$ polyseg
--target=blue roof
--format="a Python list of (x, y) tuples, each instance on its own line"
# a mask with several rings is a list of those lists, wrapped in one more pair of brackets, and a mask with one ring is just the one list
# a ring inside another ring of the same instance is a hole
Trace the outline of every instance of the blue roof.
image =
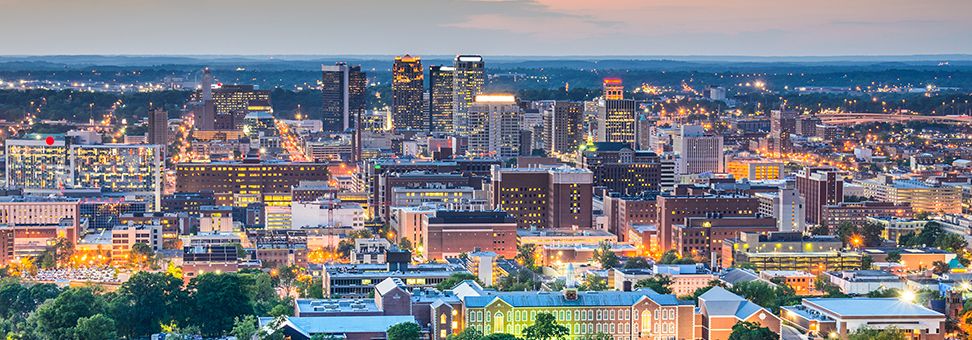
[(468, 308), (481, 308), (490, 304), (493, 300), (498, 299), (514, 307), (568, 307), (591, 306), (632, 306), (645, 296), (660, 305), (672, 306), (682, 304), (673, 294), (660, 294), (648, 289), (628, 292), (611, 291), (599, 292), (578, 292), (577, 300), (568, 300), (559, 292), (487, 292), (487, 295), (465, 297), (464, 305)]
[[(399, 323), (408, 322), (415, 322), (414, 316), (408, 315), (383, 315), (379, 316), (348, 316), (334, 317), (330, 316), (324, 317), (286, 317), (285, 322), (277, 327), (288, 326), (308, 337), (315, 334), (335, 334), (358, 333), (383, 333), (391, 326)], [(261, 327), (268, 327), (274, 319), (272, 318), (262, 317), (258, 319)]]

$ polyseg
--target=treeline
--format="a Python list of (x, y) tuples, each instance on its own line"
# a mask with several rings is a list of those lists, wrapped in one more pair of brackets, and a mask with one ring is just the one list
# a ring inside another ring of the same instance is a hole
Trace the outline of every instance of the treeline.
[(33, 112), (37, 114), (37, 119), (64, 120), (78, 122), (86, 122), (91, 118), (99, 121), (104, 113), (109, 111), (117, 101), (121, 100), (122, 104), (115, 112), (118, 119), (140, 119), (146, 117), (150, 107), (163, 108), (176, 113), (188, 99), (190, 94), (188, 91), (164, 91), (140, 93), (128, 93), (88, 92), (68, 90), (1, 90), (0, 95), (0, 119), (15, 121), (23, 118), (26, 112)]
[(243, 271), (223, 274), (207, 273), (192, 279), (188, 285), (183, 285), (183, 280), (171, 274), (142, 272), (137, 273), (113, 292), (107, 292), (97, 287), (74, 287), (62, 289), (52, 284), (25, 284), (9, 277), (0, 282), (0, 332), (6, 339), (92, 339), (143, 338), (160, 332), (215, 337), (229, 334), (240, 319), (253, 320), (252, 315), (273, 316), (290, 315), (293, 309), (291, 300), (279, 298), (274, 287), (280, 284), (279, 279), (261, 271)]

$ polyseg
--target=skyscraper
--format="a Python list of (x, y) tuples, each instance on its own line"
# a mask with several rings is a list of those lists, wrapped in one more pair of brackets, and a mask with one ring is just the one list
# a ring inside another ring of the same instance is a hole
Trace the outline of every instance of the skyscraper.
[(477, 55), (458, 55), (454, 61), (455, 71), (453, 85), (453, 124), (455, 132), (462, 133), (467, 133), (470, 128), (469, 123), (468, 107), (474, 103), (477, 95), (482, 92), (485, 82), (484, 62), (482, 57)]
[(163, 150), (168, 143), (167, 141), (168, 133), (168, 115), (166, 111), (161, 109), (154, 109), (149, 112), (149, 121), (148, 144), (156, 144), (162, 146)]
[(322, 65), (322, 117), (324, 130), (333, 132), (342, 131), (356, 126), (355, 122), (364, 111), (365, 91), (367, 85), (366, 74), (362, 72), (360, 66), (352, 66), (339, 62), (332, 66)]
[(420, 57), (407, 55), (395, 57), (393, 68), (392, 91), (392, 117), (393, 127), (397, 129), (422, 130), (429, 128), (429, 118), (423, 106), (424, 80), (424, 73)]
[(635, 120), (637, 104), (634, 100), (623, 98), (623, 86), (620, 79), (614, 78), (608, 78), (604, 80), (604, 97), (599, 104), (598, 119), (598, 141), (605, 142), (616, 142), (632, 144), (635, 142)]
[(583, 138), (583, 132), (582, 128), (583, 118), (583, 106), (581, 102), (555, 101), (543, 109), (543, 132), (542, 136), (544, 148), (548, 155), (572, 155), (577, 149)]
[(680, 130), (678, 135), (674, 136), (674, 151), (679, 154), (678, 171), (681, 174), (696, 174), (706, 172), (724, 172), (723, 136), (706, 136), (702, 127), (697, 125), (683, 125)]
[(453, 89), (454, 83), (455, 67), (439, 65), (429, 67), (429, 107), (430, 131), (450, 133), (454, 131), (453, 126), (453, 104), (454, 96)]
[(475, 155), (493, 155), (501, 157), (515, 157), (519, 155), (520, 149), (520, 135), (522, 116), (520, 108), (517, 104), (515, 97), (511, 95), (477, 95), (475, 102), (468, 109), (469, 128), (468, 133), (468, 153)]

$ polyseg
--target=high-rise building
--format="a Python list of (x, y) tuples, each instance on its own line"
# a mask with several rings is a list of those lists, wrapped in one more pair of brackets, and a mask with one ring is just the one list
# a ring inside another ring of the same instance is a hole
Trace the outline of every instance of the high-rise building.
[(769, 136), (770, 152), (781, 154), (789, 151), (791, 146), (791, 136), (796, 133), (796, 129), (798, 117), (796, 111), (787, 111), (784, 106), (779, 110), (772, 110), (770, 119), (771, 127)]
[(584, 109), (582, 103), (578, 102), (558, 101), (554, 101), (542, 111), (543, 119), (543, 146), (548, 155), (573, 155), (583, 140), (583, 119)]
[(450, 133), (454, 131), (453, 125), (454, 95), (454, 86), (455, 68), (450, 66), (434, 65), (429, 67), (429, 109), (430, 131)]
[(492, 184), (490, 190), (490, 202), (493, 208), (506, 211), (516, 219), (518, 227), (525, 228), (589, 229), (593, 226), (592, 217), (593, 174), (589, 170), (569, 167), (543, 168), (502, 168), (495, 166), (492, 171)]
[(627, 196), (657, 193), (661, 191), (661, 159), (657, 154), (651, 151), (634, 151), (628, 143), (612, 143), (600, 142), (587, 145), (583, 148), (581, 161), (583, 166), (594, 173), (594, 186), (607, 188), (610, 192), (620, 193)]
[(706, 172), (724, 172), (723, 140), (722, 136), (706, 136), (701, 126), (693, 125), (683, 125), (678, 135), (674, 137), (674, 151), (679, 154), (678, 170), (680, 174), (696, 174)]
[(843, 200), (843, 181), (842, 177), (836, 168), (830, 167), (807, 167), (797, 172), (797, 189), (804, 200), (806, 220), (807, 223), (816, 225), (821, 223), (823, 219), (823, 212), (824, 206), (840, 204)]
[(750, 217), (758, 212), (759, 204), (757, 198), (740, 195), (720, 195), (690, 196), (658, 195), (657, 200), (657, 215), (660, 250), (665, 251), (676, 248), (676, 242), (673, 238), (676, 224), (683, 223), (687, 217), (704, 217), (716, 215), (723, 218), (736, 217)]
[(317, 163), (261, 162), (240, 162), (185, 163), (176, 165), (176, 185), (175, 189), (177, 193), (211, 191), (215, 193), (217, 204), (224, 205), (244, 206), (253, 202), (284, 201), (289, 205), (291, 189), (302, 181), (327, 180), (327, 164)]
[(362, 72), (360, 66), (351, 66), (340, 62), (333, 65), (322, 65), (322, 118), (324, 131), (343, 131), (356, 126), (356, 121), (365, 110), (365, 90), (367, 85), (366, 74)]
[[(197, 111), (199, 112), (196, 119), (197, 127), (201, 130), (225, 130), (238, 129), (242, 122), (242, 118), (252, 110), (265, 110), (270, 101), (270, 91), (257, 89), (252, 85), (225, 85), (212, 89), (207, 80), (203, 82), (203, 88), (193, 94), (192, 100), (201, 104)], [(211, 75), (204, 73), (204, 79), (211, 79)], [(208, 95), (212, 99), (205, 99)], [(253, 109), (253, 105), (259, 106)]]
[(482, 57), (477, 55), (458, 55), (454, 61), (454, 66), (455, 70), (453, 84), (453, 126), (456, 132), (463, 133), (467, 133), (470, 129), (468, 111), (469, 107), (475, 102), (476, 98), (483, 90), (485, 83), (485, 78), (484, 61)]
[(605, 78), (603, 81), (603, 91), (604, 99), (609, 100), (620, 100), (624, 99), (624, 88), (622, 80), (619, 78)]
[(55, 190), (70, 187), (70, 182), (72, 178), (71, 169), (68, 159), (68, 151), (69, 147), (65, 140), (61, 138), (48, 137), (44, 140), (25, 139), (21, 140), (9, 139), (5, 140), (6, 188)]
[(70, 162), (73, 170), (74, 178), (72, 182), (75, 188), (96, 188), (117, 193), (133, 194), (151, 198), (153, 211), (157, 211), (161, 205), (162, 177), (162, 145), (134, 145), (110, 144), (108, 145), (72, 145), (70, 151)]
[(159, 109), (149, 110), (149, 121), (148, 144), (152, 144), (164, 146), (168, 145), (168, 114), (165, 110)]
[(604, 80), (604, 97), (599, 104), (598, 121), (598, 141), (605, 142), (616, 142), (632, 144), (635, 142), (635, 124), (637, 104), (634, 100), (622, 98), (624, 89), (620, 79), (614, 78), (609, 78)]
[(392, 125), (394, 129), (424, 130), (429, 128), (429, 118), (423, 106), (424, 80), (424, 70), (421, 63), (421, 57), (414, 56), (406, 55), (396, 57), (393, 65), (392, 94)]
[(474, 103), (469, 107), (467, 112), (468, 120), (468, 153), (475, 155), (490, 155), (508, 158), (518, 156), (520, 152), (520, 136), (522, 117), (521, 110), (517, 103), (516, 98), (512, 95), (478, 95)]

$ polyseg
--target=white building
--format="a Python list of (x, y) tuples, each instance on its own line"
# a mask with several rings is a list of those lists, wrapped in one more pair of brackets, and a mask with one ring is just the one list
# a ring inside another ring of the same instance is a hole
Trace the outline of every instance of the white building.
[(702, 127), (697, 125), (683, 125), (678, 135), (675, 136), (673, 146), (675, 151), (680, 157), (678, 163), (678, 171), (682, 174), (694, 174), (706, 172), (724, 172), (723, 140), (722, 136), (706, 136)]
[(365, 212), (359, 203), (343, 202), (339, 200), (318, 200), (310, 202), (292, 202), (291, 209), (291, 224), (292, 228), (298, 228), (310, 226), (321, 226), (344, 227), (349, 226), (356, 229), (364, 228), (364, 220)]
[(806, 228), (805, 221), (805, 209), (803, 200), (797, 190), (792, 185), (788, 184), (780, 188), (777, 192), (767, 193), (756, 193), (755, 196), (760, 202), (759, 212), (765, 215), (773, 217), (777, 219), (778, 227), (780, 231), (802, 231)]

